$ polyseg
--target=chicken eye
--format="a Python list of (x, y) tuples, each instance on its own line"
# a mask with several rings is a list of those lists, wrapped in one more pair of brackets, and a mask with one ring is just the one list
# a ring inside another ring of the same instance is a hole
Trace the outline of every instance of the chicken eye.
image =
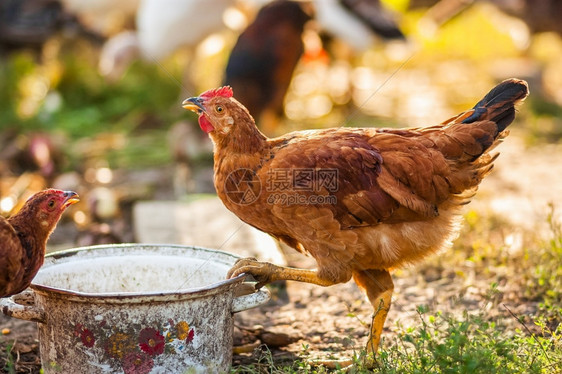
[(216, 106), (216, 111), (219, 113), (223, 112), (223, 107), (219, 105)]
[(53, 209), (55, 206), (55, 202), (54, 200), (50, 200), (48, 203), (48, 207), (49, 209)]

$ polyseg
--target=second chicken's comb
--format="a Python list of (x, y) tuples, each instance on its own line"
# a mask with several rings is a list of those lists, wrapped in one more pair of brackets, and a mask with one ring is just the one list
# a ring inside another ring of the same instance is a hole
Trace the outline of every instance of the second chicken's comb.
[(233, 96), (233, 91), (231, 87), (229, 86), (224, 86), (222, 87), (213, 89), (206, 91), (200, 95), (200, 97), (209, 98), (220, 96), (222, 97), (229, 98)]

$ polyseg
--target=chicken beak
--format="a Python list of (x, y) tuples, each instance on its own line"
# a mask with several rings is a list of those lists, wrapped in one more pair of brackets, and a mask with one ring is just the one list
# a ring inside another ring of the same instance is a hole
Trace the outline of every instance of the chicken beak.
[(80, 201), (79, 196), (78, 194), (72, 191), (64, 191), (64, 195), (65, 199), (63, 203), (63, 208), (67, 208), (67, 207), (76, 203)]
[(182, 106), (183, 108), (200, 114), (201, 112), (205, 112), (205, 108), (203, 104), (203, 99), (199, 97), (193, 97), (187, 99), (182, 102)]

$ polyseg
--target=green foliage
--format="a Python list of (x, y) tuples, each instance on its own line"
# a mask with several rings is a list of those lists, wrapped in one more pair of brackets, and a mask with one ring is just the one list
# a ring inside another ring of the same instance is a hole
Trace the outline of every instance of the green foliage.
[(527, 283), (527, 295), (532, 298), (538, 298), (541, 302), (540, 306), (543, 312), (552, 318), (562, 321), (562, 225), (555, 218), (555, 208), (551, 203), (548, 219), (549, 226), (552, 234), (551, 238), (539, 242), (538, 248), (530, 249), (528, 258), (534, 262), (533, 271), (530, 278)]
[(119, 84), (111, 85), (105, 84), (95, 70), (86, 67), (78, 60), (73, 57), (67, 57), (65, 64), (65, 73), (62, 77), (58, 89), (63, 99), (62, 108), (44, 119), (44, 123), (48, 127), (54, 123), (73, 138), (84, 137), (104, 131), (124, 131), (136, 128), (143, 116), (151, 115), (162, 120), (172, 120), (170, 104), (178, 102), (179, 88), (172, 79), (163, 79), (162, 74), (157, 67), (139, 63), (133, 65), (128, 73)]
[(558, 142), (562, 137), (562, 107), (540, 95), (530, 96), (527, 104), (530, 106), (532, 115), (528, 116), (527, 120), (522, 122), (520, 126), (525, 129), (525, 139), (528, 144), (533, 145), (539, 144), (547, 142), (554, 143)]
[(88, 156), (81, 140), (95, 138), (103, 134), (119, 134), (126, 139), (123, 146), (99, 155), (112, 167), (134, 168), (166, 164), (170, 161), (166, 132), (170, 124), (187, 115), (179, 106), (180, 83), (167, 67), (138, 62), (132, 65), (126, 74), (118, 83), (109, 84), (98, 73), (94, 63), (79, 53), (59, 55), (57, 60), (40, 64), (28, 53), (15, 53), (0, 62), (0, 131), (8, 128), (24, 135), (34, 131), (54, 133), (68, 141), (68, 146), (62, 150), (71, 162), (70, 167), (79, 168)]
[(29, 76), (35, 71), (36, 67), (31, 56), (27, 54), (19, 54), (0, 63), (0, 111), (2, 118), (0, 124), (0, 128), (14, 125), (18, 121), (17, 108), (18, 102), (21, 98), (19, 83), (25, 76)]
[[(474, 270), (481, 273), (500, 267), (517, 270), (516, 276), (511, 270), (510, 283), (521, 287), (521, 296), (528, 300), (540, 301), (541, 312), (562, 320), (562, 262), (562, 224), (556, 220), (555, 207), (552, 203), (546, 220), (548, 225), (548, 232), (528, 232), (514, 227), (503, 218), (496, 215), (483, 215), (474, 211), (469, 211), (465, 216), (465, 224), (459, 239), (455, 244), (454, 251), (444, 254), (445, 258), (439, 259), (446, 264), (452, 262), (452, 258), (458, 259), (467, 258), (472, 262)], [(513, 249), (509, 242), (515, 237), (520, 238), (520, 249)]]
[(15, 360), (12, 351), (14, 344), (15, 343), (10, 343), (5, 346), (5, 354), (3, 351), (1, 355), (6, 357), (5, 360), (5, 364), (3, 369), (5, 373), (11, 374), (15, 374), (16, 370), (15, 369)]

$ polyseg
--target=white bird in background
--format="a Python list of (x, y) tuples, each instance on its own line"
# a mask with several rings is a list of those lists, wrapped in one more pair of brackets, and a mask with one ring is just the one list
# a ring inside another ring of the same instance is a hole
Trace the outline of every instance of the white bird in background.
[(109, 82), (116, 82), (122, 77), (126, 70), (133, 61), (139, 58), (140, 54), (140, 49), (138, 36), (136, 31), (122, 31), (106, 41), (100, 53), (98, 65), (98, 70), (102, 76), (106, 77)]
[(140, 57), (149, 62), (158, 62), (166, 58), (180, 48), (194, 48), (207, 37), (212, 34), (227, 28), (223, 15), (227, 9), (235, 4), (235, 0), (141, 0), (136, 15), (136, 31), (125, 31), (110, 39), (104, 47), (101, 53), (99, 65), (100, 73), (113, 81), (119, 79), (133, 60)]
[(137, 30), (142, 56), (147, 59), (161, 60), (169, 55), (179, 47), (196, 45), (209, 35), (226, 28), (223, 18), (224, 11), (232, 4), (234, 0), (142, 0), (137, 15)]
[(392, 14), (383, 7), (379, 0), (315, 0), (315, 17), (321, 29), (331, 35), (340, 39), (358, 51), (364, 51), (374, 44), (375, 40), (375, 34), (388, 39), (404, 39), (404, 36), (393, 19)]

